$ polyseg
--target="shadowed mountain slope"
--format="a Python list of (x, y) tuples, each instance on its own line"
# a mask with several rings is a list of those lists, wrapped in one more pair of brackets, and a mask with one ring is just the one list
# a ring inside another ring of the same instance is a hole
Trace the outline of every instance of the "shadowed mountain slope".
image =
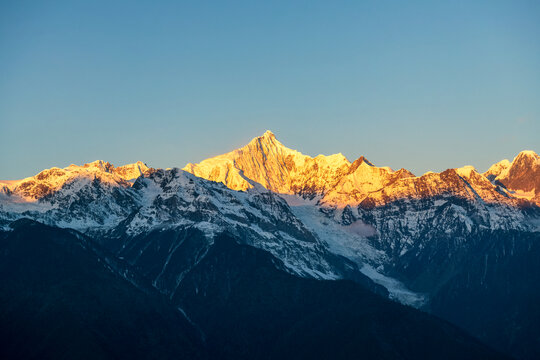
[(0, 358), (7, 359), (201, 359), (207, 358), (203, 341), (199, 333), (182, 314), (156, 292), (142, 291), (114, 272), (93, 252), (83, 238), (69, 231), (49, 227), (27, 220), (20, 220), (14, 224), (14, 231), (0, 233), (0, 310)]
[(231, 357), (238, 359), (310, 359), (319, 358), (346, 359), (357, 358), (380, 359), (455, 359), (504, 358), (448, 323), (414, 309), (383, 298), (350, 281), (322, 281), (300, 278), (285, 272), (283, 264), (268, 253), (252, 247), (238, 244), (227, 235), (220, 235), (205, 258), (187, 274), (173, 297), (173, 301), (178, 302), (206, 334), (208, 343), (220, 352), (211, 354), (216, 358)]

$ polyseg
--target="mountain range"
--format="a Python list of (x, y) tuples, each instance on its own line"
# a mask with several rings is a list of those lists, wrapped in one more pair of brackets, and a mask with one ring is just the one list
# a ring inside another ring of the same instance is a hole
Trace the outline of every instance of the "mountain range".
[[(98, 296), (98, 289), (84, 286), (76, 291), (57, 285), (102, 278), (104, 293), (118, 298), (100, 300), (106, 312), (114, 312), (123, 298), (113, 294), (120, 289), (132, 300), (140, 302), (111, 317), (114, 327), (128, 329), (134, 339), (141, 338), (139, 354), (143, 358), (163, 357), (258, 358), (358, 357), (379, 358), (492, 358), (509, 356), (526, 359), (540, 358), (540, 266), (536, 260), (540, 254), (540, 157), (533, 151), (522, 151), (512, 161), (502, 160), (481, 174), (470, 166), (417, 176), (407, 170), (378, 167), (363, 157), (351, 162), (341, 154), (311, 157), (282, 145), (269, 130), (240, 149), (177, 169), (154, 169), (141, 162), (118, 167), (104, 161), (47, 170), (23, 180), (0, 181), (0, 218), (3, 277), (11, 279), (2, 289), (3, 317), (23, 335), (40, 344), (48, 341), (38, 332), (51, 333), (42, 322), (59, 312), (66, 318), (66, 327), (80, 329), (79, 342), (114, 359), (125, 344), (113, 336), (89, 336), (84, 332), (106, 334), (101, 322), (90, 315), (101, 311), (87, 299)], [(133, 327), (129, 313), (144, 315), (139, 304), (147, 304), (148, 313), (175, 313), (175, 317), (159, 315), (145, 334)], [(67, 335), (55, 329), (54, 347), (39, 347), (38, 357), (57, 357)], [(57, 299), (71, 299), (68, 308), (82, 306), (91, 314), (83, 320), (73, 312), (64, 313)], [(42, 271), (64, 265), (65, 258), (73, 262), (68, 272), (76, 278), (63, 278), (62, 271)], [(31, 276), (40, 272), (54, 287), (38, 286)], [(187, 345), (180, 350), (171, 345), (180, 336)], [(8, 354), (30, 356), (13, 345)], [(77, 258), (95, 265), (78, 269)], [(36, 302), (30, 294), (39, 294), (45, 304)], [(2, 334), (10, 333), (4, 324)]]

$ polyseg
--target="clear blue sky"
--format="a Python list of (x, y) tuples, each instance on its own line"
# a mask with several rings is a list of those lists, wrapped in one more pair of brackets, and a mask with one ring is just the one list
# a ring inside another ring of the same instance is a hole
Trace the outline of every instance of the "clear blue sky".
[(377, 165), (408, 168), (417, 174), (470, 164), (483, 171), (490, 164), (525, 149), (540, 151), (540, 1), (214, 1), (0, 1), (0, 179), (13, 179), (33, 175), (41, 169), (103, 159), (118, 165), (141, 160), (155, 167), (181, 166), (234, 149), (269, 128), (286, 145), (311, 155), (341, 152), (351, 160), (363, 154)]

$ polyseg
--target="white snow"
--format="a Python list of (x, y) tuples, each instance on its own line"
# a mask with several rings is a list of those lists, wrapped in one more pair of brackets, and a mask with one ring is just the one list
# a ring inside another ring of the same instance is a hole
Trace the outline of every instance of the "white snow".
[(377, 230), (369, 226), (360, 222), (353, 223), (352, 226), (344, 226), (337, 223), (332, 219), (327, 217), (318, 210), (319, 209), (308, 202), (302, 203), (302, 199), (298, 197), (295, 199), (289, 196), (286, 198), (294, 214), (311, 230), (323, 241), (328, 245), (328, 249), (335, 254), (343, 256), (357, 263), (360, 267), (361, 272), (378, 284), (384, 286), (389, 292), (391, 298), (404, 304), (416, 307), (422, 306), (425, 301), (425, 297), (406, 288), (404, 284), (397, 280), (384, 275), (377, 271), (374, 266), (381, 267), (388, 260), (383, 252), (375, 249), (367, 243), (366, 235), (370, 235)]
[(410, 306), (417, 308), (421, 307), (426, 301), (426, 296), (412, 291), (406, 288), (404, 284), (395, 279), (386, 276), (382, 274), (369, 265), (365, 264), (361, 269), (362, 273), (370, 278), (376, 283), (385, 287), (389, 292), (390, 298)]

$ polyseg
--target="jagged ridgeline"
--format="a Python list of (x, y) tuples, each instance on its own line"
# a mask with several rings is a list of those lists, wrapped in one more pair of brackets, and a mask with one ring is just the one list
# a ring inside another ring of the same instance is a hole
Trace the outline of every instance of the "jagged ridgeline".
[[(536, 290), (540, 275), (539, 255), (540, 205), (540, 157), (530, 150), (519, 153), (513, 161), (501, 161), (482, 174), (470, 166), (417, 176), (404, 169), (379, 168), (363, 157), (351, 162), (341, 155), (309, 157), (282, 145), (270, 131), (238, 150), (177, 169), (153, 169), (140, 162), (119, 167), (100, 161), (84, 165), (49, 169), (27, 179), (0, 182), (0, 225), (2, 229), (2, 253), (8, 266), (2, 274), (20, 280), (7, 283), (1, 292), (6, 305), (21, 297), (33, 311), (23, 320), (21, 306), (6, 307), (3, 316), (13, 324), (20, 323), (19, 336), (31, 327), (40, 328), (28, 338), (44, 342), (39, 333), (53, 330), (35, 325), (52, 314), (39, 312), (44, 303), (32, 302), (32, 274), (41, 272), (37, 260), (31, 273), (22, 270), (23, 254), (36, 247), (46, 257), (46, 245), (67, 256), (93, 257), (127, 292), (136, 291), (148, 305), (162, 300), (165, 305), (153, 305), (157, 312), (173, 311), (180, 319), (174, 324), (156, 322), (152, 333), (180, 326), (183, 332), (176, 331), (201, 358), (303, 358), (323, 354), (337, 359), (364, 355), (373, 358), (492, 358), (499, 355), (449, 324), (423, 312), (434, 314), (460, 327), (498, 351), (521, 358), (540, 358), (540, 291)], [(80, 340), (114, 357), (123, 348), (110, 345), (101, 337), (84, 336)], [(149, 353), (155, 344), (151, 334), (130, 333), (140, 339), (141, 353)], [(55, 299), (73, 296), (73, 290), (60, 287), (59, 294), (40, 288), (40, 296)], [(56, 304), (55, 312), (67, 317), (69, 326), (83, 321)], [(76, 283), (57, 272), (50, 284)], [(135, 324), (120, 316), (114, 325), (124, 330)], [(95, 334), (102, 334), (100, 318), (90, 318)], [(73, 243), (82, 245), (85, 255), (71, 255)], [(96, 310), (79, 298), (73, 298), (92, 315)], [(171, 347), (170, 357), (191, 357)], [(94, 269), (84, 274), (88, 279), (102, 273)], [(412, 348), (422, 338), (425, 352)], [(46, 266), (62, 266), (62, 257)], [(85, 288), (91, 298), (93, 289)], [(176, 341), (173, 335), (164, 341)]]

